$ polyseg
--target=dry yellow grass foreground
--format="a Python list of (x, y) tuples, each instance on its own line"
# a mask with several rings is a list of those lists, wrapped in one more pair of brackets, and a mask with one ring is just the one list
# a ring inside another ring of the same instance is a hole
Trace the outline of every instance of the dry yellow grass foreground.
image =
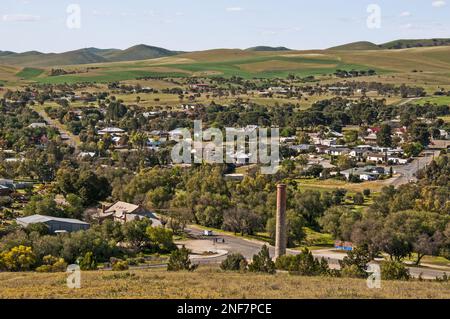
[(66, 277), (65, 273), (51, 274), (29, 273), (0, 273), (0, 298), (177, 298), (306, 298), (443, 298), (450, 299), (450, 283), (426, 282), (412, 281), (408, 282), (392, 281), (383, 281), (381, 289), (368, 289), (364, 280), (340, 278), (302, 277), (283, 273), (275, 275), (254, 274), (224, 273), (216, 269), (202, 267), (193, 273), (181, 272), (173, 273), (162, 270), (138, 270), (126, 272), (82, 272), (81, 289), (69, 289), (66, 285)]

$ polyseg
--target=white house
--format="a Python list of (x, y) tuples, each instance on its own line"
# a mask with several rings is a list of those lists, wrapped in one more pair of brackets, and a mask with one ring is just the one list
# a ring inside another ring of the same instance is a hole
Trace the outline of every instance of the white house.
[(113, 135), (120, 135), (126, 132), (122, 129), (115, 127), (108, 127), (98, 131), (99, 136), (100, 135), (104, 135), (108, 134)]

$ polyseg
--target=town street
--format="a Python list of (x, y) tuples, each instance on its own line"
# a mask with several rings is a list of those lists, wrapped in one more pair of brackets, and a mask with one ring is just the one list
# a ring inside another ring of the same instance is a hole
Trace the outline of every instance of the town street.
[(389, 184), (397, 187), (401, 185), (406, 184), (412, 181), (416, 181), (416, 173), (425, 167), (430, 164), (434, 157), (439, 156), (440, 151), (434, 150), (436, 151), (431, 150), (423, 152), (423, 156), (417, 157), (413, 159), (413, 161), (405, 165), (399, 165), (393, 166), (393, 169), (396, 174), (400, 175), (391, 179)]
[[(263, 245), (268, 245), (271, 256), (274, 256), (274, 247), (264, 242), (255, 240), (246, 239), (221, 233), (216, 233), (216, 235), (209, 238), (203, 237), (203, 230), (194, 226), (190, 226), (187, 231), (193, 239), (176, 243), (181, 244), (198, 253), (216, 250), (225, 250), (229, 253), (240, 253), (248, 260), (252, 258), (254, 254), (258, 253)], [(333, 249), (328, 248), (326, 249), (315, 250), (311, 253), (317, 258), (325, 258), (332, 269), (339, 269), (339, 260), (342, 260), (346, 254), (337, 251)], [(408, 267), (410, 271), (411, 276), (418, 278), (420, 276), (425, 279), (434, 279), (443, 276), (445, 272), (441, 270), (434, 269), (423, 267)], [(200, 264), (215, 264), (219, 263), (227, 257), (222, 254), (218, 257), (211, 256), (197, 257), (192, 261)], [(288, 254), (299, 254), (300, 251), (288, 249)], [(215, 243), (214, 238), (224, 239), (224, 243)]]

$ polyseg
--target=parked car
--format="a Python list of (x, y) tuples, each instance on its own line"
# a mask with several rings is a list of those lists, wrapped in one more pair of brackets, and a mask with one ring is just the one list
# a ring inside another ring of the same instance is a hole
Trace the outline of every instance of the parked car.
[(210, 230), (204, 230), (203, 235), (206, 236), (213, 236), (213, 232)]

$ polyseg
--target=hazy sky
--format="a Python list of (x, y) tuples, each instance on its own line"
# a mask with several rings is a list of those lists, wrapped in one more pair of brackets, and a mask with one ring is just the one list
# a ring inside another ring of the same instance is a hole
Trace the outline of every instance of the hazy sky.
[[(178, 50), (199, 50), (215, 48), (245, 48), (257, 45), (285, 46), (296, 49), (318, 49), (354, 41), (365, 40), (380, 43), (399, 38), (417, 38), (450, 37), (450, 0), (258, 0), (129, 0), (125, 1), (99, 0), (0, 0), (0, 50), (22, 51), (35, 50), (46, 52), (59, 52), (86, 47), (113, 48), (123, 48), (142, 43)], [(369, 28), (367, 24), (369, 4), (377, 4), (381, 11), (381, 23), (378, 28)], [(75, 3), (81, 10), (79, 17), (76, 13), (71, 17), (67, 7)], [(76, 22), (80, 21), (80, 28), (68, 28), (67, 23), (68, 17), (74, 27)]]

